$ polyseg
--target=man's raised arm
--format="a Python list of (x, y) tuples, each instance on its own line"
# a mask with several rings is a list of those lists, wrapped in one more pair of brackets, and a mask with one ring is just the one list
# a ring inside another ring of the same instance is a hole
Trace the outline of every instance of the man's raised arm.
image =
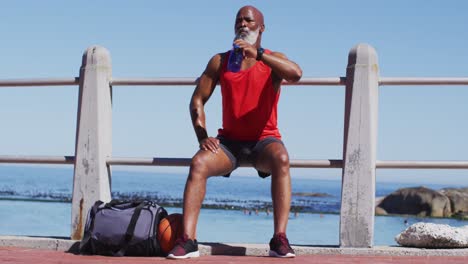
[(272, 69), (273, 73), (277, 76), (280, 81), (284, 79), (290, 82), (295, 82), (299, 81), (302, 76), (302, 71), (300, 67), (294, 62), (288, 59), (283, 53), (277, 52), (273, 52), (270, 54), (263, 53), (259, 54), (258, 50), (255, 45), (250, 44), (243, 40), (239, 39), (233, 42), (243, 49), (244, 55), (249, 58), (254, 58), (262, 61)]
[(288, 59), (283, 53), (277, 52), (273, 52), (270, 54), (262, 54), (261, 60), (267, 65), (272, 68), (272, 70), (280, 79), (284, 79), (289, 82), (295, 82), (299, 81), (302, 76), (302, 71), (300, 67), (294, 62)]

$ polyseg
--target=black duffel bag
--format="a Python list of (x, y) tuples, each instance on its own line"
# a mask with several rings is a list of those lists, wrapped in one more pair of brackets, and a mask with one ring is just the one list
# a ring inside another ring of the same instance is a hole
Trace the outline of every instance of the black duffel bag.
[(160, 221), (167, 216), (167, 211), (162, 207), (151, 201), (125, 201), (113, 200), (107, 204), (98, 200), (90, 209), (88, 215), (84, 232), (84, 236), (80, 244), (80, 253), (112, 256), (159, 256), (163, 255), (157, 238), (158, 226)]

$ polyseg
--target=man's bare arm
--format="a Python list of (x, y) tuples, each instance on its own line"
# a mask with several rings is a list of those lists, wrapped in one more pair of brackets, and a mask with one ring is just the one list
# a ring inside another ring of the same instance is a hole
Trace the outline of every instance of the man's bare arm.
[(299, 81), (302, 76), (302, 71), (300, 67), (294, 62), (290, 60), (283, 54), (279, 52), (273, 52), (270, 54), (263, 54), (262, 58), (261, 60), (267, 65), (272, 68), (272, 70), (280, 79), (284, 79), (289, 82), (295, 82)]
[(217, 54), (210, 59), (205, 70), (198, 80), (197, 85), (191, 99), (189, 108), (193, 126), (198, 140), (200, 143), (200, 148), (206, 150), (216, 152), (219, 146), (219, 141), (213, 138), (209, 138), (206, 126), (204, 106), (212, 94), (218, 81), (221, 67), (221, 55)]
[[(290, 82), (295, 82), (299, 81), (302, 76), (302, 71), (300, 67), (294, 62), (290, 60), (283, 54), (279, 52), (273, 52), (269, 54), (264, 53), (261, 60), (272, 69), (273, 73), (279, 78), (276, 78), (280, 81), (284, 79)], [(258, 53), (256, 47), (250, 44), (243, 40), (239, 39), (234, 42), (235, 43), (244, 50), (244, 56), (251, 58), (257, 58)]]

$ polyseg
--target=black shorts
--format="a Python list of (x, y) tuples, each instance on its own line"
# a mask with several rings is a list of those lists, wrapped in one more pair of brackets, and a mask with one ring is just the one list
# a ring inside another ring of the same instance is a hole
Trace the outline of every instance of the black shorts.
[[(258, 155), (258, 154), (262, 152), (265, 147), (271, 143), (277, 142), (284, 145), (280, 139), (273, 137), (268, 137), (262, 140), (258, 141), (240, 141), (227, 139), (221, 136), (216, 137), (220, 140), (220, 146), (229, 158), (232, 164), (232, 171), (223, 176), (229, 177), (231, 173), (233, 171), (240, 166), (241, 163), (249, 163), (255, 165)], [(257, 170), (259, 177), (265, 178), (271, 175), (270, 173), (259, 171)]]

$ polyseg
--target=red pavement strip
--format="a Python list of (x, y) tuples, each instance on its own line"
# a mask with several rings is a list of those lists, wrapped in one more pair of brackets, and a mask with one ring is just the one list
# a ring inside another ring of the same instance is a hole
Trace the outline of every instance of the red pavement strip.
[(364, 263), (374, 264), (397, 263), (426, 264), (438, 263), (451, 264), (468, 264), (468, 256), (453, 257), (417, 256), (367, 256), (345, 255), (301, 255), (291, 259), (283, 259), (260, 256), (226, 256), (222, 255), (210, 256), (202, 256), (198, 258), (185, 260), (170, 260), (160, 257), (116, 257), (94, 256), (83, 256), (59, 251), (13, 247), (0, 247), (0, 264), (6, 264), (31, 263), (36, 264), (73, 263), (123, 263), (140, 264), (149, 263), (153, 264), (164, 263), (184, 263), (209, 264), (218, 263), (223, 264), (240, 263), (244, 264), (257, 263), (299, 263), (303, 264), (314, 263), (326, 264), (347, 263)]

